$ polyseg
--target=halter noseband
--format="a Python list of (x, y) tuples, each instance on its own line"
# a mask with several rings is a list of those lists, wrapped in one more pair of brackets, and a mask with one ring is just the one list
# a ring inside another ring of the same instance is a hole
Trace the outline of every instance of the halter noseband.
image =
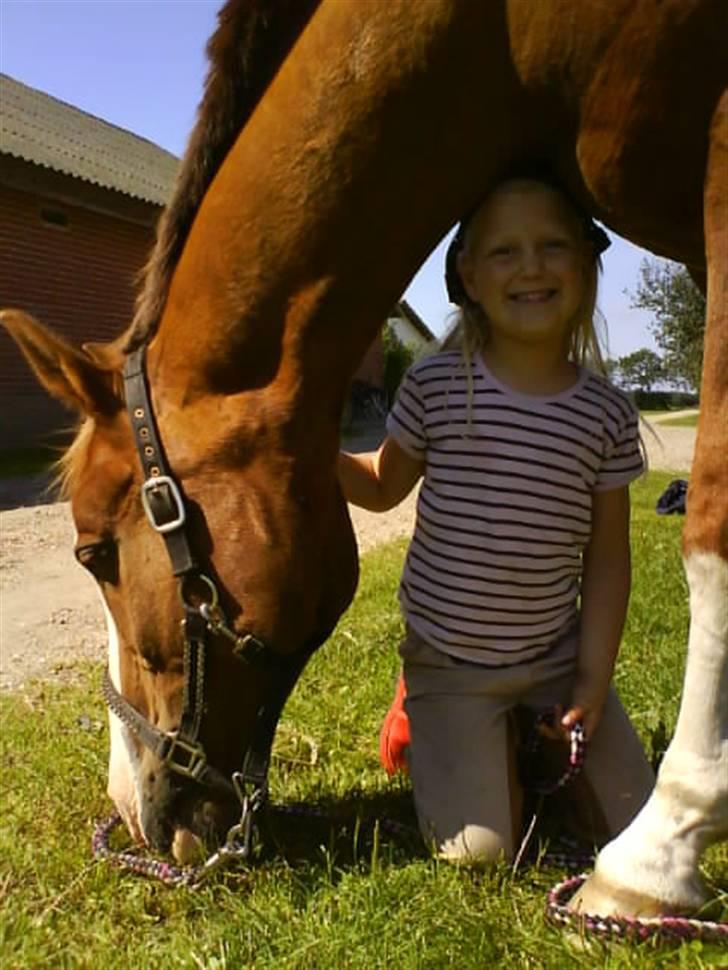
[[(159, 437), (149, 395), (145, 371), (145, 347), (128, 355), (123, 370), (126, 404), (144, 478), (141, 489), (141, 501), (151, 526), (162, 536), (178, 583), (183, 606), (184, 666), (183, 709), (178, 729), (165, 733), (148, 721), (115, 686), (107, 669), (101, 690), (110, 709), (172, 772), (210, 788), (237, 795), (243, 807), (240, 822), (229, 831), (225, 847), (238, 846), (237, 855), (248, 855), (252, 817), (267, 797), (267, 779), (273, 739), (280, 714), (288, 696), (318, 641), (289, 657), (280, 655), (251, 633), (240, 637), (229, 625), (220, 606), (218, 589), (213, 579), (202, 572), (191, 547), (187, 530), (187, 508), (181, 487), (173, 478)], [(232, 653), (242, 662), (274, 672), (257, 713), (251, 742), (246, 751), (241, 769), (229, 778), (209, 763), (199, 738), (205, 709), (206, 648), (209, 635), (222, 636), (232, 644)], [(204, 592), (202, 600), (191, 592), (193, 585)]]

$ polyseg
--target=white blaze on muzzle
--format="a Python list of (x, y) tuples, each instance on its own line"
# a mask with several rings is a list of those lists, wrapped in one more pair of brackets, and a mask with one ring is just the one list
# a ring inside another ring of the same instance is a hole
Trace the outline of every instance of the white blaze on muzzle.
[[(110, 745), (108, 782), (107, 791), (122, 817), (132, 837), (137, 841), (144, 841), (140, 818), (140, 774), (141, 768), (136, 748), (129, 730), (113, 712), (109, 711)], [(112, 615), (102, 594), (101, 599), (107, 624), (108, 636), (108, 660), (110, 677), (117, 690), (121, 691), (120, 646), (118, 632)]]

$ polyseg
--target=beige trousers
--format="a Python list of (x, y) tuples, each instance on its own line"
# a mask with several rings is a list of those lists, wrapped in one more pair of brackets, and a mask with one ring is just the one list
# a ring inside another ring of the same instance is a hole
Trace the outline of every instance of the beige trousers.
[[(513, 857), (520, 840), (522, 792), (515, 768), (514, 710), (520, 705), (538, 711), (570, 703), (578, 644), (576, 631), (564, 636), (546, 656), (531, 662), (498, 669), (458, 660), (432, 647), (410, 628), (400, 648), (407, 691), (406, 708), (411, 730), (409, 765), (420, 829), (426, 841), (446, 859), (479, 862)], [(654, 775), (639, 740), (612, 687), (600, 723), (587, 748), (581, 791), (588, 787), (598, 807), (606, 834), (609, 838), (624, 829), (645, 802), (654, 785)]]

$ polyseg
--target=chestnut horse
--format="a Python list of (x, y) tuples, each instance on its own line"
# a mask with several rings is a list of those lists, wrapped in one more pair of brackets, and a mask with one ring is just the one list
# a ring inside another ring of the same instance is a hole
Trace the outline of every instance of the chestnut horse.
[[(310, 651), (325, 639), (352, 598), (358, 573), (355, 543), (336, 474), (340, 414), (348, 382), (378, 327), (431, 247), (510, 165), (535, 158), (549, 165), (583, 207), (636, 244), (683, 263), (707, 287), (708, 303), (700, 424), (683, 541), (692, 618), (684, 692), (677, 728), (652, 797), (632, 825), (602, 852), (580, 902), (590, 912), (652, 913), (692, 910), (704, 901), (697, 864), (704, 846), (728, 834), (728, 410), (728, 105), (725, 48), (728, 8), (723, 0), (509, 0), (498, 3), (446, 0), (343, 3), (336, 0), (228, 0), (210, 46), (212, 70), (175, 196), (163, 220), (135, 322), (116, 344), (73, 349), (17, 310), (2, 318), (47, 389), (86, 417), (64, 464), (77, 534), (77, 556), (99, 582), (109, 623), (111, 698), (121, 695), (162, 738), (173, 738), (183, 716), (183, 610), (161, 533), (149, 525), (140, 501), (142, 474), (131, 431), (134, 415), (153, 411), (172, 474), (183, 492), (189, 548), (219, 595), (226, 622), (207, 623), (204, 694), (197, 707), (199, 751), (178, 750), (182, 772), (172, 771), (166, 753), (142, 743), (125, 718), (112, 714), (109, 790), (134, 837), (185, 859), (196, 839), (215, 840), (236, 817), (237, 801), (219, 780), (239, 771), (266, 696), (281, 700)], [(144, 347), (152, 406), (126, 410), (120, 374), (125, 356)], [(195, 620), (207, 595), (203, 587), (184, 595)], [(182, 510), (170, 496), (158, 526)], [(197, 774), (199, 755), (213, 773)], [(289, 680), (275, 689), (281, 668)]]

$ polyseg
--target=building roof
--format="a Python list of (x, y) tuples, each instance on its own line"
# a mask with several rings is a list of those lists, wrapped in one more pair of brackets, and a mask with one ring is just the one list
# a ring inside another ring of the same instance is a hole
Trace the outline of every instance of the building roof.
[(398, 301), (396, 309), (398, 313), (402, 318), (406, 319), (421, 336), (428, 343), (436, 340), (435, 336), (415, 310), (411, 306), (405, 299)]
[(0, 152), (157, 205), (164, 205), (170, 196), (179, 162), (176, 156), (147, 140), (0, 73)]

